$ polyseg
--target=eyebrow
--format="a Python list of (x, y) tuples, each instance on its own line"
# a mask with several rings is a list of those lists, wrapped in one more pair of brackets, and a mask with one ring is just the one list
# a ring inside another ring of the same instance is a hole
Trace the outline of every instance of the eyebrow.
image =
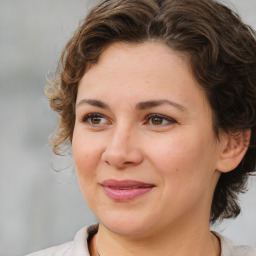
[(155, 107), (166, 104), (170, 105), (176, 108), (181, 111), (185, 111), (186, 109), (185, 107), (180, 104), (177, 103), (169, 100), (164, 99), (162, 100), (152, 100), (139, 103), (136, 105), (136, 109), (139, 110), (143, 110)]
[(109, 109), (109, 106), (105, 103), (101, 101), (92, 99), (84, 99), (80, 101), (79, 101), (76, 106), (77, 107), (81, 105), (87, 104), (97, 107), (105, 109)]
[[(169, 100), (164, 99), (162, 100), (153, 100), (137, 103), (135, 109), (138, 110), (143, 110), (148, 109), (162, 105), (167, 104), (172, 106), (176, 108), (181, 111), (185, 111), (186, 109), (185, 107), (180, 104), (177, 103)], [(88, 104), (97, 107), (105, 109), (110, 109), (110, 107), (105, 103), (99, 100), (91, 99), (83, 99), (77, 103), (77, 107), (81, 105)]]

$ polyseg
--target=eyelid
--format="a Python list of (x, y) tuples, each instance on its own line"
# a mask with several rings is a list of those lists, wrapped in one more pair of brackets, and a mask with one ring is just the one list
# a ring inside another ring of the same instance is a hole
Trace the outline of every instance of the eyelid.
[(105, 117), (101, 114), (97, 113), (89, 113), (87, 114), (86, 114), (82, 116), (80, 121), (82, 122), (86, 122), (89, 118), (94, 117)]
[(81, 123), (86, 123), (92, 126), (96, 126), (95, 127), (99, 126), (106, 125), (106, 123), (96, 124), (92, 124), (92, 123), (88, 121), (88, 119), (97, 117), (100, 118), (105, 119), (107, 123), (108, 121), (109, 123), (111, 122), (109, 118), (108, 119), (105, 115), (98, 113), (96, 113), (92, 112), (94, 113), (89, 113), (82, 116), (80, 120)]
[[(166, 125), (176, 123), (178, 122), (173, 118), (169, 117), (165, 115), (154, 113), (148, 115), (146, 116), (146, 120), (148, 123), (150, 119), (154, 117), (160, 118), (167, 121), (169, 123)], [(166, 124), (164, 125), (159, 125), (159, 127), (161, 126), (165, 126)], [(155, 126), (157, 126), (156, 124)]]
[[(178, 122), (175, 119), (165, 115), (156, 113), (150, 113), (152, 114), (148, 114), (145, 118), (146, 122), (145, 120), (144, 124), (159, 127), (167, 126)], [(109, 118), (102, 114), (100, 113), (94, 112), (92, 113), (88, 113), (84, 115), (80, 118), (80, 122), (82, 123), (86, 123), (89, 125), (97, 127), (100, 126), (106, 125), (109, 123), (111, 123), (111, 121)], [(168, 123), (156, 125), (152, 124), (149, 123), (151, 118), (158, 118)], [(88, 120), (88, 119), (93, 118), (98, 118), (96, 117), (104, 119), (107, 121), (104, 123), (94, 124), (89, 121)]]

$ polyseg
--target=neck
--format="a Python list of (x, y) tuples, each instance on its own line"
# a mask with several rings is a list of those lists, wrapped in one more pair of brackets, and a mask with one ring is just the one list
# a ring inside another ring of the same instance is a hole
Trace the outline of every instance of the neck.
[[(217, 238), (209, 231), (209, 227), (204, 229), (200, 226), (194, 226), (194, 228), (188, 229), (187, 226), (183, 229), (179, 224), (177, 228), (173, 227), (168, 227), (157, 234), (151, 236), (150, 233), (138, 235), (134, 237), (121, 236), (112, 232), (100, 224), (98, 233), (94, 240), (95, 254), (91, 255), (100, 256), (120, 255), (125, 256), (146, 256), (161, 255), (184, 256), (188, 255), (193, 256), (201, 256), (205, 255), (212, 256), (220, 256), (220, 247)], [(98, 251), (97, 254), (96, 247)]]

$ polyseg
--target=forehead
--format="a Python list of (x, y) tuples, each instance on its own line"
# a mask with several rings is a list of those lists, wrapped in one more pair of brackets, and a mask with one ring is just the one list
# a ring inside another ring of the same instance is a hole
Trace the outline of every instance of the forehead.
[[(164, 44), (164, 43), (152, 41), (140, 43), (131, 43), (119, 42), (113, 43), (107, 46), (103, 51), (99, 57), (97, 63), (90, 66), (87, 71), (93, 67), (99, 66), (105, 69), (109, 67), (111, 68), (116, 65), (120, 68), (120, 62), (124, 63), (127, 71), (133, 70), (134, 65), (138, 67), (141, 62), (144, 65), (140, 67), (148, 70), (157, 66), (162, 67), (168, 62), (174, 62), (178, 65), (183, 65), (189, 67), (189, 59), (186, 53), (176, 51)], [(169, 57), (172, 56), (172, 58)]]
[[(106, 47), (99, 57), (98, 62), (87, 66), (85, 73), (81, 80), (94, 83), (93, 82), (104, 77), (105, 80), (113, 78), (115, 75), (115, 80), (122, 77), (124, 81), (125, 77), (130, 79), (143, 77), (143, 80), (147, 80), (155, 78), (159, 78), (160, 79), (168, 73), (172, 72), (185, 73), (189, 75), (190, 80), (196, 83), (195, 79), (190, 71), (190, 67), (188, 59), (186, 55), (182, 53), (173, 50), (169, 47), (162, 43), (158, 42), (130, 43), (116, 42), (118, 43), (113, 43)], [(170, 82), (171, 84), (171, 77), (169, 77)]]
[(157, 99), (169, 98), (170, 101), (174, 99), (177, 101), (190, 102), (192, 94), (195, 102), (200, 98), (200, 102), (207, 100), (204, 92), (190, 71), (190, 67), (188, 59), (185, 54), (182, 54), (159, 42), (147, 42), (139, 44), (121, 43), (116, 43), (112, 44), (105, 49), (101, 55), (97, 63), (88, 67), (79, 84), (78, 99), (82, 93), (91, 96), (103, 97), (107, 95), (110, 97), (105, 100), (117, 97), (129, 100), (133, 97), (140, 97), (142, 101), (152, 100), (152, 96)]

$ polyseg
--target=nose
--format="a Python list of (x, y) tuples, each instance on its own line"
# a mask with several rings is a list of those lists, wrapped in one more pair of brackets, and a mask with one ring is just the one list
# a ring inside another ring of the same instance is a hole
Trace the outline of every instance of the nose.
[(114, 167), (118, 169), (124, 169), (131, 166), (135, 166), (140, 164), (143, 160), (143, 155), (139, 147), (138, 140), (136, 140), (135, 132), (131, 131), (132, 130), (125, 129), (119, 128), (121, 129), (116, 129), (110, 137), (110, 138), (102, 155), (102, 160), (109, 165)]

